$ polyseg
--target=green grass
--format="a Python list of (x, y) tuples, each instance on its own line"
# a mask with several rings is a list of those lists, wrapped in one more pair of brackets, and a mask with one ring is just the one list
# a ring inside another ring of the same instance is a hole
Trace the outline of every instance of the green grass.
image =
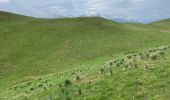
[[(74, 93), (78, 88), (82, 88), (83, 96), (77, 96), (76, 99), (116, 99), (146, 99), (165, 100), (170, 98), (170, 87), (169, 82), (170, 71), (169, 67), (170, 53), (167, 54), (167, 61), (154, 62), (153, 69), (145, 70), (141, 68), (137, 69), (129, 69), (125, 71), (120, 68), (115, 69), (113, 72), (113, 77), (107, 76), (102, 76), (98, 75), (98, 71), (108, 60), (116, 58), (120, 58), (129, 52), (137, 52), (145, 50), (147, 48), (152, 48), (156, 46), (168, 45), (170, 42), (169, 38), (170, 36), (170, 21), (167, 20), (149, 24), (136, 24), (126, 23), (128, 24), (119, 23), (97, 17), (64, 18), (62, 19), (41, 19), (28, 17), (4, 12), (0, 12), (0, 98), (8, 98), (6, 99), (19, 98), (23, 99), (24, 95), (30, 99), (40, 98), (45, 99), (52, 94), (52, 97), (59, 95), (58, 84), (67, 79), (74, 80), (77, 75), (84, 78), (83, 82), (80, 84), (76, 82), (70, 88), (73, 93), (68, 93), (75, 98)], [(50, 80), (50, 83), (54, 85), (45, 91), (37, 86), (46, 80)], [(19, 85), (19, 89), (13, 91), (13, 87), (18, 88)], [(30, 80), (31, 86), (27, 86)], [(37, 81), (41, 76), (42, 80)], [(90, 79), (92, 82), (89, 83)], [(32, 89), (32, 87), (37, 89)]]

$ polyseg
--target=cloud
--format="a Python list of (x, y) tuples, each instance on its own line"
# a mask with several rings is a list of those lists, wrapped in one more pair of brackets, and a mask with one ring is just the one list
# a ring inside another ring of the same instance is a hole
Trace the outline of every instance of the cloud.
[(9, 3), (11, 1), (9, 0), (0, 0), (0, 4), (3, 3)]
[(165, 18), (169, 18), (170, 16), (170, 0), (106, 0), (56, 0), (8, 0), (0, 0), (0, 4), (3, 3), (0, 7), (0, 10), (9, 11), (27, 15), (38, 17), (46, 17), (50, 18), (57, 17), (70, 17), (87, 16), (98, 15), (103, 16), (110, 19), (121, 19), (129, 21), (148, 22), (159, 20)]

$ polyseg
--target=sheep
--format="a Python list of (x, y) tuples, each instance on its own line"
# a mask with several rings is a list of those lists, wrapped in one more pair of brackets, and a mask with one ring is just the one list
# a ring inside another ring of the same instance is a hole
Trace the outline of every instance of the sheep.
[(127, 58), (130, 59), (133, 57), (131, 55), (127, 55)]
[(146, 53), (146, 58), (149, 58), (150, 54), (149, 56), (149, 53)]
[(157, 60), (158, 56), (158, 54), (156, 53), (152, 53), (150, 56), (151, 60)]
[(163, 57), (165, 56), (165, 51), (160, 51), (159, 54), (162, 58)]
[(158, 48), (160, 50), (167, 50), (168, 48), (168, 46), (163, 46)]
[(120, 61), (119, 63), (120, 65), (124, 64), (124, 61)]
[(113, 65), (113, 61), (111, 60), (110, 59), (109, 65), (112, 66)]
[(129, 67), (133, 67), (133, 60), (129, 60), (126, 64), (129, 66), (127, 67), (131, 66)]
[(144, 56), (143, 55), (139, 57), (141, 58), (139, 59), (144, 60)]
[(154, 51), (151, 49), (149, 49), (148, 52), (151, 53)]

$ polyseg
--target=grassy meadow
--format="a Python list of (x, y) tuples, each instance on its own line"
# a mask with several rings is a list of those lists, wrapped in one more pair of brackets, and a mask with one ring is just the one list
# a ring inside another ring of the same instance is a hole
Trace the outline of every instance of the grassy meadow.
[[(170, 20), (168, 19), (148, 24), (132, 23), (120, 23), (98, 17), (60, 18), (62, 19), (40, 19), (4, 12), (0, 12), (0, 100), (77, 100), (170, 100), (170, 49), (167, 47), (165, 51), (161, 49), (161, 50), (154, 49), (164, 46), (169, 46), (170, 42)], [(126, 58), (134, 59), (137, 61), (131, 65), (125, 63), (131, 60), (126, 60)], [(120, 60), (124, 59), (119, 66), (115, 65), (115, 60)], [(166, 54), (164, 56), (160, 56), (162, 51)], [(152, 52), (148, 51), (150, 47)], [(137, 58), (133, 57), (135, 53)], [(146, 58), (139, 58), (144, 56)], [(132, 56), (129, 58), (128, 55)]]

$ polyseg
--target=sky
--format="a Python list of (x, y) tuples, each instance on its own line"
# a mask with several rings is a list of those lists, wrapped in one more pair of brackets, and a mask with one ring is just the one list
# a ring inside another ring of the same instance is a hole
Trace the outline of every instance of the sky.
[(16, 13), (35, 17), (48, 18), (54, 18), (69, 17), (90, 16), (99, 16), (115, 20), (133, 22), (139, 22), (146, 23), (163, 19), (170, 18), (170, 0), (0, 0), (0, 10), (3, 11), (13, 12)]

